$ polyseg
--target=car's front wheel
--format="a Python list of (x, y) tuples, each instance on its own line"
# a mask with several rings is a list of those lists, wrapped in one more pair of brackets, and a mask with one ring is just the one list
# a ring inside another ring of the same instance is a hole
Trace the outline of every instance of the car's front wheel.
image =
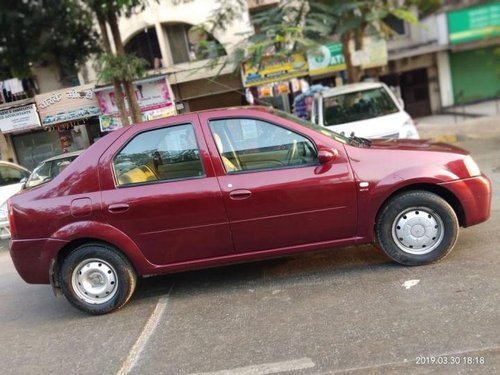
[(437, 195), (426, 191), (410, 191), (398, 195), (392, 198), (384, 205), (376, 221), (376, 235), (379, 245), (386, 254), (398, 263), (413, 266), (431, 263), (445, 257), (453, 248), (457, 240), (459, 224), (457, 217), (452, 207), (443, 199)]
[(74, 250), (64, 259), (60, 268), (59, 278), (62, 291), (69, 302), (79, 309), (87, 313), (97, 315), (109, 313), (122, 307), (131, 297), (136, 285), (136, 274), (130, 262), (119, 252), (110, 246), (98, 243), (88, 243), (80, 246)]

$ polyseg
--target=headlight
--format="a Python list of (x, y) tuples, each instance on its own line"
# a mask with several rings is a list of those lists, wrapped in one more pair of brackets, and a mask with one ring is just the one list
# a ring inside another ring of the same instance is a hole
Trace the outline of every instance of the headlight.
[(464, 164), (471, 178), (472, 177), (473, 177), (481, 175), (481, 171), (479, 167), (475, 161), (473, 159), (471, 155), (468, 155), (464, 160)]
[(417, 130), (411, 118), (410, 118), (405, 121), (405, 122), (402, 127), (399, 134), (399, 138), (402, 139), (418, 139), (420, 138)]

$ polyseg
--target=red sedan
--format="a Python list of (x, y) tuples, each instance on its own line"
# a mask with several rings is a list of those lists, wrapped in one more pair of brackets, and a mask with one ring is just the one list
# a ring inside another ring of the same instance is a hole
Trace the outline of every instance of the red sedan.
[(136, 125), (112, 133), (89, 148), (54, 179), (10, 198), (9, 215), (12, 237), (10, 252), (17, 270), (27, 283), (49, 283), (79, 309), (94, 314), (106, 313), (122, 307), (133, 294), (137, 277), (273, 257), (340, 246), (377, 242), (389, 257), (404, 265), (421, 265), (439, 260), (449, 253), (457, 240), (459, 226), (467, 227), (484, 221), (490, 216), (491, 185), (467, 152), (454, 146), (415, 140), (368, 140), (354, 137), (348, 138), (275, 110), (249, 107), (192, 113)]

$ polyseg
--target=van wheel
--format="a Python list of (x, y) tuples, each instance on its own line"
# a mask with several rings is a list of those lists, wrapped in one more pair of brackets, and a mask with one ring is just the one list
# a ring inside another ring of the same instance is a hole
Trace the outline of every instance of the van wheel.
[(443, 199), (435, 194), (425, 191), (411, 191), (395, 196), (386, 203), (378, 216), (376, 223), (376, 236), (379, 245), (388, 256), (397, 262), (404, 265), (413, 266), (428, 264), (443, 258), (452, 250), (457, 240), (459, 224), (457, 217), (452, 207)]
[(78, 247), (65, 258), (62, 263), (59, 276), (62, 292), (71, 304), (84, 312), (95, 315), (105, 314), (121, 308), (131, 297), (135, 288), (137, 279), (134, 269), (128, 260), (119, 252), (110, 246), (98, 243), (89, 243)]

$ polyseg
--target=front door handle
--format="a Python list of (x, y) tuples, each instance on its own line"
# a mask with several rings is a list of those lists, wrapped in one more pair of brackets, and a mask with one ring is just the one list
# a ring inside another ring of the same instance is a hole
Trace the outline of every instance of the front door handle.
[(234, 190), (229, 193), (230, 198), (234, 200), (240, 200), (249, 198), (251, 195), (252, 194), (251, 191), (243, 189), (236, 189), (238, 190)]
[(113, 204), (108, 206), (108, 211), (111, 213), (122, 213), (128, 211), (130, 207), (128, 204), (124, 203), (121, 203), (117, 204)]

